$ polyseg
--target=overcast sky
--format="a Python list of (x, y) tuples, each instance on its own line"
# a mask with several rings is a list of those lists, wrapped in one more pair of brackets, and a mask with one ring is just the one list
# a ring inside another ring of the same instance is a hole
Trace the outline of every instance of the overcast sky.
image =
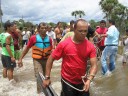
[[(101, 10), (100, 6), (98, 5), (100, 0), (1, 0), (1, 5), (3, 13), (3, 22), (8, 21), (6, 20), (11, 20), (11, 21), (15, 20), (19, 20), (23, 15), (23, 19), (26, 21), (30, 21), (37, 24), (40, 22), (55, 22), (55, 23), (59, 21), (69, 22), (69, 21), (74, 19), (76, 17), (71, 16), (71, 12), (77, 10), (83, 10), (85, 12), (86, 16), (82, 17), (85, 19), (89, 21), (89, 20), (93, 19), (98, 21), (102, 19), (103, 19), (103, 15), (104, 15)], [(119, 0), (119, 2), (126, 6), (128, 6), (128, 0)]]

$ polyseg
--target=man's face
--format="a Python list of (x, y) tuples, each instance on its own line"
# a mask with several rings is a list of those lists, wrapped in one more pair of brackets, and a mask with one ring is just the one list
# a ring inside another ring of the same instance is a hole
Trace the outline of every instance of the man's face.
[(62, 27), (62, 25), (63, 24), (59, 23), (58, 27)]
[(51, 29), (53, 28), (49, 27), (47, 29), (48, 32), (51, 32)]
[(78, 22), (75, 30), (74, 30), (76, 37), (79, 41), (83, 41), (85, 38), (87, 34), (88, 30), (88, 24), (84, 22)]
[(106, 24), (104, 23), (100, 23), (100, 27), (103, 28), (107, 27), (106, 26)]
[(15, 23), (12, 27), (12, 32), (15, 32), (17, 28), (16, 24)]
[(46, 34), (47, 28), (47, 26), (41, 25), (39, 29), (39, 31), (42, 35)]

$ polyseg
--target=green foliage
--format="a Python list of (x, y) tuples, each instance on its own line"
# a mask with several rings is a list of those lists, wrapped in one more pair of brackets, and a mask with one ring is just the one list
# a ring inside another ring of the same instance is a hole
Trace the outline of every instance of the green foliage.
[(108, 19), (112, 19), (115, 20), (116, 24), (116, 25), (118, 28), (120, 32), (124, 32), (126, 28), (128, 25), (127, 26), (128, 22), (128, 19), (127, 21), (128, 17), (128, 8), (125, 6), (119, 3), (118, 0), (102, 0), (99, 2), (99, 6), (100, 5), (102, 10), (105, 14), (105, 17), (108, 21)]
[(91, 26), (91, 28), (96, 29), (96, 26), (99, 26), (99, 22), (97, 22), (94, 20), (90, 20), (89, 22)]
[(67, 24), (66, 22), (61, 22), (62, 24), (62, 28), (63, 28), (68, 25)]
[(47, 24), (53, 27), (57, 26), (56, 25), (55, 23), (51, 22)]

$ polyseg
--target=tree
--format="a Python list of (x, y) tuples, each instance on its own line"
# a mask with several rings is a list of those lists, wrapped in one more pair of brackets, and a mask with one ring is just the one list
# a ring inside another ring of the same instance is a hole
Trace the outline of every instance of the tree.
[(78, 12), (79, 18), (82, 18), (80, 17), (85, 16), (85, 12), (80, 10)]
[(118, 0), (102, 0), (99, 2), (99, 6), (100, 4), (102, 11), (105, 13), (105, 17), (108, 21), (108, 19), (112, 19), (115, 20), (116, 24), (116, 25), (121, 33), (121, 30), (123, 33), (126, 27), (126, 23), (128, 22), (127, 20), (128, 14), (128, 8), (125, 6), (119, 3)]
[(57, 26), (56, 25), (55, 23), (51, 22), (47, 24), (53, 27)]
[(99, 6), (100, 5), (102, 10), (105, 14), (105, 18), (106, 18), (108, 19), (106, 20), (111, 19), (111, 14), (114, 9), (114, 7), (118, 4), (118, 0), (102, 0), (99, 2)]
[(75, 16), (76, 19), (78, 15), (79, 19), (80, 18), (85, 15), (85, 12), (81, 10), (78, 10), (74, 11), (70, 14), (73, 16)]
[(74, 11), (70, 14), (73, 16), (75, 16), (75, 20), (77, 18), (78, 12), (79, 11)]
[(94, 20), (90, 20), (89, 22), (91, 26), (91, 28), (95, 29), (97, 25), (98, 27), (99, 23), (100, 22), (97, 22)]

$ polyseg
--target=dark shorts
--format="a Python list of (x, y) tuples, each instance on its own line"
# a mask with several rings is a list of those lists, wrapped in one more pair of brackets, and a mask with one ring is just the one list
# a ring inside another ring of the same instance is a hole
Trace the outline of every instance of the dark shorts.
[(58, 43), (62, 40), (60, 38), (56, 38), (57, 43)]
[(4, 68), (11, 69), (16, 67), (16, 62), (12, 62), (11, 59), (11, 57), (3, 55), (1, 55), (1, 57), (2, 63)]
[(99, 46), (100, 51), (103, 51), (105, 47), (106, 46)]
[(27, 45), (28, 40), (22, 40), (22, 46), (24, 46), (26, 44)]
[[(74, 89), (68, 85), (64, 82), (63, 81), (62, 79), (61, 81), (62, 87), (61, 96), (90, 96), (89, 90), (88, 92), (83, 91), (81, 92)], [(72, 84), (69, 82), (65, 80), (66, 82), (78, 89), (83, 89), (83, 84), (79, 84), (75, 85), (77, 84)]]

